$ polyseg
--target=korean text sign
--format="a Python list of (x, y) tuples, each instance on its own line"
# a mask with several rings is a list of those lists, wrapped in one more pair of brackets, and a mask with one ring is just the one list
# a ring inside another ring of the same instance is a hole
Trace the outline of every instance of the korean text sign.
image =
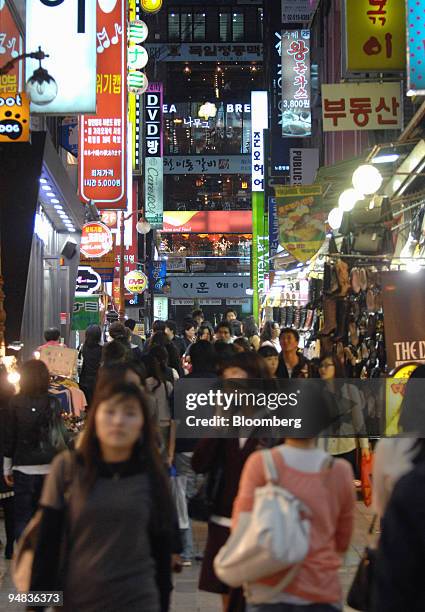
[(145, 157), (162, 157), (162, 119), (163, 97), (163, 88), (162, 83), (150, 83), (145, 98), (145, 115), (144, 119), (145, 129)]
[(305, 30), (282, 31), (281, 48), (282, 70), (282, 135), (288, 137), (303, 137), (311, 135), (311, 111), (310, 88), (310, 30)]
[(405, 19), (405, 0), (346, 0), (345, 5), (346, 63), (347, 70), (352, 72), (371, 71), (386, 71), (403, 70), (406, 62)]
[(423, 1), (413, 0), (407, 0), (407, 13), (406, 17), (407, 35), (407, 78), (407, 95), (425, 95), (425, 64), (424, 60), (425, 52), (425, 13)]
[(251, 133), (252, 151), (251, 155), (252, 161), (252, 191), (264, 191), (264, 162), (264, 132), (268, 127), (268, 97), (266, 91), (251, 91)]
[[(56, 81), (58, 88), (57, 96), (48, 104), (42, 106), (31, 103), (31, 111), (36, 112), (66, 115), (87, 112), (95, 112), (96, 108), (96, 7), (98, 3), (93, 0), (89, 2), (80, 2), (65, 0), (32, 0), (26, 2), (26, 52), (34, 52), (40, 47), (49, 57), (42, 61), (42, 65)], [(26, 59), (26, 73), (29, 78), (39, 66), (39, 61), (32, 59)]]
[(322, 101), (323, 127), (324, 131), (366, 130), (401, 129), (402, 123), (401, 91), (400, 83), (360, 83), (352, 84), (347, 83), (334, 85), (322, 85)]
[(72, 330), (86, 330), (89, 325), (95, 324), (99, 324), (100, 320), (99, 299), (95, 296), (91, 297), (79, 297), (75, 298), (74, 302), (72, 320)]
[[(3, 64), (15, 58), (23, 52), (23, 40), (17, 25), (7, 4), (0, 2), (0, 56)], [(8, 74), (0, 75), (0, 94), (14, 93), (18, 91), (22, 91), (23, 81), (23, 72), (24, 66), (23, 62), (16, 62), (14, 66)]]
[(79, 184), (80, 197), (83, 202), (94, 201), (98, 209), (124, 209), (126, 205), (126, 153), (127, 109), (125, 76), (126, 72), (126, 47), (125, 0), (118, 0), (113, 10), (107, 13), (102, 10), (100, 2), (97, 13), (97, 111), (95, 115), (85, 115), (81, 118), (80, 127)]

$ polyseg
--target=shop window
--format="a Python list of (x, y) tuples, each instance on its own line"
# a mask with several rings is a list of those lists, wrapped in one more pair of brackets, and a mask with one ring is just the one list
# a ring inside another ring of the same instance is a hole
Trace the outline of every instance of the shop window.
[(194, 13), (193, 32), (193, 41), (205, 41), (206, 37), (206, 13)]
[(168, 41), (180, 41), (180, 17), (179, 13), (173, 12), (168, 13)]
[(235, 42), (240, 42), (244, 40), (244, 13), (232, 13), (232, 40)]
[(232, 13), (219, 13), (219, 22), (220, 42), (230, 42), (232, 39)]
[(192, 13), (183, 12), (181, 15), (181, 42), (188, 42), (192, 41)]

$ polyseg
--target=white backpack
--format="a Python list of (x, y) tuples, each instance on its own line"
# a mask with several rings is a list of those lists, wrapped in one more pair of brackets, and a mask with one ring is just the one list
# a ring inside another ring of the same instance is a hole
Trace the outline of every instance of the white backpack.
[[(226, 543), (220, 550), (214, 560), (214, 570), (220, 580), (232, 587), (244, 585), (246, 599), (251, 603), (263, 603), (279, 593), (293, 580), (309, 550), (310, 542), (310, 510), (291, 493), (278, 484), (278, 475), (270, 449), (262, 453), (264, 461), (265, 476), (267, 481), (265, 485), (256, 489), (253, 511), (240, 513), (237, 527), (231, 534)], [(282, 580), (276, 586), (270, 587), (255, 584), (255, 589), (249, 589), (254, 586), (248, 584), (270, 576), (286, 568), (291, 568)]]

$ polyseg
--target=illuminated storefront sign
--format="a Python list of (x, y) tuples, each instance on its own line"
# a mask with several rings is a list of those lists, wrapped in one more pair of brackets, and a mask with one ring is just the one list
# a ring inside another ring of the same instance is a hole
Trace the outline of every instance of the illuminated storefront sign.
[(305, 30), (282, 31), (281, 49), (282, 65), (282, 134), (286, 137), (305, 137), (311, 135), (311, 111), (310, 88), (310, 30)]
[(85, 115), (81, 118), (80, 127), (79, 182), (80, 197), (83, 202), (94, 201), (98, 209), (121, 209), (126, 207), (126, 142), (127, 100), (125, 83), (126, 45), (125, 10), (125, 0), (118, 0), (112, 12), (104, 13), (99, 7), (97, 18), (98, 22), (97, 103), (97, 115)]
[(205, 275), (191, 275), (190, 277), (178, 276), (169, 277), (170, 287), (169, 297), (173, 298), (208, 297), (219, 298), (236, 297), (246, 297), (246, 290), (250, 288), (250, 281), (249, 276), (225, 275), (218, 277), (205, 277)]
[(157, 12), (161, 9), (162, 5), (162, 0), (140, 0), (140, 2), (142, 10), (146, 12), (146, 13), (153, 14)]
[[(40, 47), (49, 57), (44, 60), (42, 65), (56, 81), (59, 91), (53, 101), (45, 105), (31, 104), (31, 112), (49, 113), (65, 115), (92, 112), (96, 112), (96, 47), (102, 51), (117, 40), (118, 34), (112, 23), (112, 33), (98, 28), (96, 42), (96, 12), (97, 2), (79, 2), (64, 0), (32, 0), (26, 3), (26, 51), (35, 51)], [(39, 66), (39, 61), (32, 59), (26, 59), (26, 74), (31, 75)], [(106, 15), (100, 7), (103, 3), (99, 2), (98, 14)], [(119, 22), (114, 24), (119, 28)]]
[(290, 148), (290, 185), (310, 185), (314, 183), (319, 165), (319, 150), (315, 148)]
[(229, 156), (169, 156), (164, 157), (164, 174), (251, 174), (251, 159), (249, 155), (231, 155)]
[(253, 91), (251, 94), (251, 113), (252, 147), (251, 151), (252, 165), (252, 191), (264, 191), (264, 132), (268, 127), (268, 103), (267, 92), (263, 91)]
[(350, 83), (322, 85), (323, 131), (402, 129), (401, 87), (400, 83)]
[(345, 0), (346, 69), (353, 72), (386, 71), (403, 70), (406, 63), (405, 14), (405, 0)]
[(424, 61), (425, 43), (425, 16), (423, 2), (418, 2), (418, 0), (407, 0), (407, 13), (406, 17), (407, 35), (407, 96), (421, 95), (425, 95), (425, 65)]
[(98, 222), (92, 222), (84, 225), (82, 229), (80, 252), (85, 258), (100, 258), (113, 250), (113, 236), (111, 231), (105, 224)]
[(217, 45), (211, 44), (192, 44), (188, 43), (178, 44), (163, 44), (148, 43), (145, 45), (151, 58), (165, 62), (214, 61), (212, 62), (223, 61), (236, 62), (261, 61), (263, 58), (263, 45), (256, 43), (243, 43), (221, 44)]
[(125, 288), (131, 293), (136, 294), (140, 294), (144, 292), (147, 287), (148, 279), (146, 275), (142, 271), (135, 270), (127, 274), (124, 279)]
[(163, 145), (162, 140), (162, 120), (163, 88), (162, 83), (151, 83), (148, 88), (145, 98), (144, 129), (145, 135), (145, 217), (152, 227), (158, 229), (162, 229), (163, 217), (163, 178), (164, 170), (163, 166), (162, 149)]
[(145, 157), (161, 157), (163, 152), (162, 145), (162, 106), (163, 88), (162, 83), (150, 83), (145, 98), (145, 111), (144, 118), (145, 140)]
[[(148, 35), (148, 29), (146, 24), (141, 20), (131, 20), (128, 24), (128, 40), (127, 63), (127, 83), (128, 91), (134, 94), (141, 95), (147, 90), (148, 84), (148, 80), (146, 76), (142, 71), (146, 66), (149, 58), (148, 53), (142, 43), (144, 43)], [(130, 8), (130, 13), (136, 12)]]
[[(3, 65), (23, 53), (23, 39), (11, 12), (7, 4), (4, 1), (0, 3), (0, 50), (1, 64)], [(0, 95), (14, 93), (23, 89), (23, 76), (24, 62), (16, 62), (8, 74), (0, 75)]]
[(209, 233), (213, 232), (226, 233), (251, 233), (252, 229), (252, 216), (251, 211), (247, 210), (241, 211), (164, 211), (164, 219), (163, 232), (182, 233)]
[(0, 142), (28, 142), (30, 138), (29, 123), (30, 125), (30, 106), (28, 96), (24, 93), (17, 93), (15, 94), (4, 94), (0, 95)]

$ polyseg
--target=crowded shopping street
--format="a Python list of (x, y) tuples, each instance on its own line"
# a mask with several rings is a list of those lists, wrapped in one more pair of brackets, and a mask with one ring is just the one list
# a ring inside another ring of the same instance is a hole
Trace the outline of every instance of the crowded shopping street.
[(421, 0), (130, 0), (0, 0), (0, 611), (129, 612), (425, 612), (425, 356), (425, 5)]

